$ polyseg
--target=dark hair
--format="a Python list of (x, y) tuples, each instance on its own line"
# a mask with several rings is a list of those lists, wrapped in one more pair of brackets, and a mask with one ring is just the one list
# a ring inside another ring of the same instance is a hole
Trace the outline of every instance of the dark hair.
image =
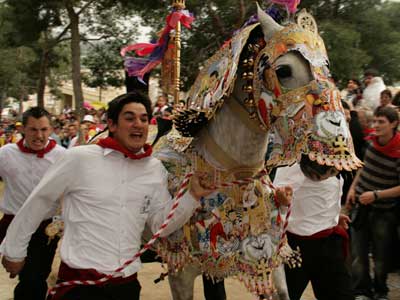
[(375, 69), (371, 68), (369, 69), (367, 69), (364, 73), (364, 77), (370, 76), (374, 77), (379, 76), (379, 72)]
[(173, 112), (173, 107), (169, 106), (163, 110), (163, 114), (164, 112), (168, 112), (172, 114)]
[(361, 88), (361, 84), (360, 80), (359, 80), (355, 78), (351, 78), (347, 81), (351, 81), (350, 80), (357, 84), (359, 88), (360, 86)]
[(400, 106), (400, 91), (396, 93), (392, 101), (392, 104), (398, 107)]
[(119, 96), (115, 98), (108, 104), (107, 115), (107, 119), (112, 120), (113, 124), (117, 124), (119, 115), (126, 104), (131, 103), (139, 103), (143, 104), (145, 108), (148, 115), (149, 121), (152, 116), (151, 106), (151, 102), (147, 95), (143, 94), (142, 92), (136, 91), (131, 91), (131, 92)]
[[(384, 107), (378, 107), (374, 112), (374, 116), (377, 117), (386, 117), (390, 123), (397, 122), (395, 121), (399, 122), (399, 116), (397, 111), (394, 107), (386, 106)], [(394, 129), (397, 130), (397, 128)]]
[(51, 123), (51, 117), (49, 112), (42, 108), (37, 106), (38, 107), (33, 107), (24, 112), (22, 118), (22, 122), (23, 126), (26, 126), (28, 121), (28, 118), (31, 117), (38, 119), (44, 117), (46, 117)]
[(321, 177), (327, 174), (330, 170), (335, 169), (335, 167), (325, 165), (321, 165), (319, 164), (315, 161), (310, 160), (310, 158), (306, 155), (302, 155), (302, 157), (300, 163), (300, 167), (302, 172), (305, 176), (309, 178), (313, 178), (313, 175), (316, 175), (317, 177)]
[(383, 90), (380, 94), (381, 95), (385, 94), (391, 98), (392, 100), (392, 94), (390, 90), (388, 89)]
[(344, 109), (349, 110), (350, 110), (350, 106), (349, 105), (346, 101), (342, 100), (341, 99), (341, 103)]

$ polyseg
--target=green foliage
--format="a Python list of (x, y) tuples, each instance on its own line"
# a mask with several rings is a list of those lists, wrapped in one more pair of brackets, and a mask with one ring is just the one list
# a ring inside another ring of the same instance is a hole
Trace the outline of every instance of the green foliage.
[(331, 69), (338, 78), (345, 80), (351, 77), (362, 77), (363, 71), (369, 68), (373, 68), (379, 71), (384, 77), (386, 83), (390, 84), (400, 80), (400, 44), (400, 3), (377, 0), (325, 0), (321, 1), (313, 0), (302, 0), (301, 5), (313, 14), (317, 21), (328, 49), (328, 53), (331, 63)]
[(119, 87), (124, 84), (124, 73), (122, 70), (122, 65), (121, 58), (119, 55), (119, 45), (111, 44), (101, 44), (95, 45), (90, 48), (87, 56), (82, 60), (84, 67), (88, 69), (88, 73), (83, 76), (83, 81), (90, 87), (95, 87), (106, 88), (110, 86)]
[(325, 42), (326, 47), (329, 55), (331, 73), (338, 78), (346, 79), (356, 77), (363, 73), (365, 64), (366, 66), (371, 60), (371, 58), (366, 51), (360, 48), (361, 36), (359, 32), (357, 32), (353, 26), (338, 24), (335, 22), (327, 21), (320, 24), (320, 33)]
[(24, 98), (30, 92), (34, 89), (34, 80), (32, 77), (32, 73), (31, 66), (37, 57), (35, 53), (31, 48), (22, 46), (16, 47), (9, 46), (9, 36), (15, 33), (12, 22), (9, 21), (12, 15), (12, 11), (9, 7), (2, 3), (0, 6), (0, 56), (2, 60), (0, 64), (0, 90), (1, 92), (0, 97), (11, 96), (20, 99)]

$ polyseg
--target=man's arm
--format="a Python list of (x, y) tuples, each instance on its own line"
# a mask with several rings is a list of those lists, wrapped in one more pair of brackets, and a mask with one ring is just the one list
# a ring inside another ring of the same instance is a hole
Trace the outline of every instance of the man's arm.
[[(162, 236), (166, 236), (173, 232), (185, 224), (190, 218), (199, 206), (199, 202), (201, 198), (207, 196), (213, 192), (213, 191), (209, 189), (202, 183), (204, 175), (197, 174), (192, 177), (189, 185), (189, 189), (182, 197), (172, 219), (171, 219), (167, 228), (163, 231)], [(167, 188), (167, 173), (165, 173), (163, 184), (161, 185), (157, 194), (154, 200), (157, 202), (150, 213), (147, 223), (149, 224), (152, 231), (154, 234), (159, 229), (163, 222), (167, 217), (172, 207), (174, 201), (167, 201), (172, 199)]]
[(355, 195), (355, 188), (358, 183), (359, 178), (362, 170), (362, 168), (358, 170), (356, 175), (349, 189), (346, 197), (346, 201), (345, 206), (346, 210), (350, 210), (355, 203), (356, 200)]
[(362, 193), (359, 198), (361, 204), (367, 205), (379, 199), (393, 198), (400, 197), (400, 185), (394, 187), (383, 190), (369, 191)]

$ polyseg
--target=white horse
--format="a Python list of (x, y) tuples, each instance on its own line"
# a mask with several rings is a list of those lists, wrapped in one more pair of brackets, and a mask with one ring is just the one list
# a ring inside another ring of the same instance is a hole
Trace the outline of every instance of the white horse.
[[(189, 94), (189, 109), (177, 116), (175, 129), (168, 135), (162, 138), (156, 146), (154, 155), (161, 159), (171, 174), (171, 191), (175, 192), (185, 172), (198, 170), (211, 172), (208, 182), (212, 184), (255, 176), (263, 169), (270, 133), (274, 134), (274, 146), (269, 161), (270, 165), (290, 164), (300, 160), (302, 155), (308, 155), (312, 160), (341, 169), (351, 170), (360, 166), (360, 162), (355, 156), (340, 101), (340, 94), (329, 78), (328, 61), (323, 43), (316, 32), (310, 32), (294, 23), (283, 28), (259, 8), (258, 13), (259, 23), (243, 29), (205, 65)], [(272, 188), (256, 177), (253, 183), (243, 184), (236, 188), (224, 188), (204, 200), (202, 208), (183, 229), (162, 242), (158, 249), (160, 256), (169, 264), (171, 292), (175, 300), (193, 300), (193, 284), (195, 277), (204, 272), (217, 279), (233, 275), (241, 278), (251, 292), (261, 295), (269, 294), (280, 300), (289, 300), (282, 261), (285, 261), (285, 247), (278, 247), (282, 242), (283, 221), (278, 221), (282, 208), (274, 206)]]

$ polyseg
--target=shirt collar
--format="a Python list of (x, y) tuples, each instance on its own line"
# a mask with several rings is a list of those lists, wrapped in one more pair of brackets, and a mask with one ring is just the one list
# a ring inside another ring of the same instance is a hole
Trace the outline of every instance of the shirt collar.
[[(106, 156), (113, 152), (120, 152), (113, 149), (109, 148), (104, 148), (103, 152), (104, 156)], [(134, 154), (140, 154), (144, 153), (144, 149), (142, 147), (141, 150)]]

